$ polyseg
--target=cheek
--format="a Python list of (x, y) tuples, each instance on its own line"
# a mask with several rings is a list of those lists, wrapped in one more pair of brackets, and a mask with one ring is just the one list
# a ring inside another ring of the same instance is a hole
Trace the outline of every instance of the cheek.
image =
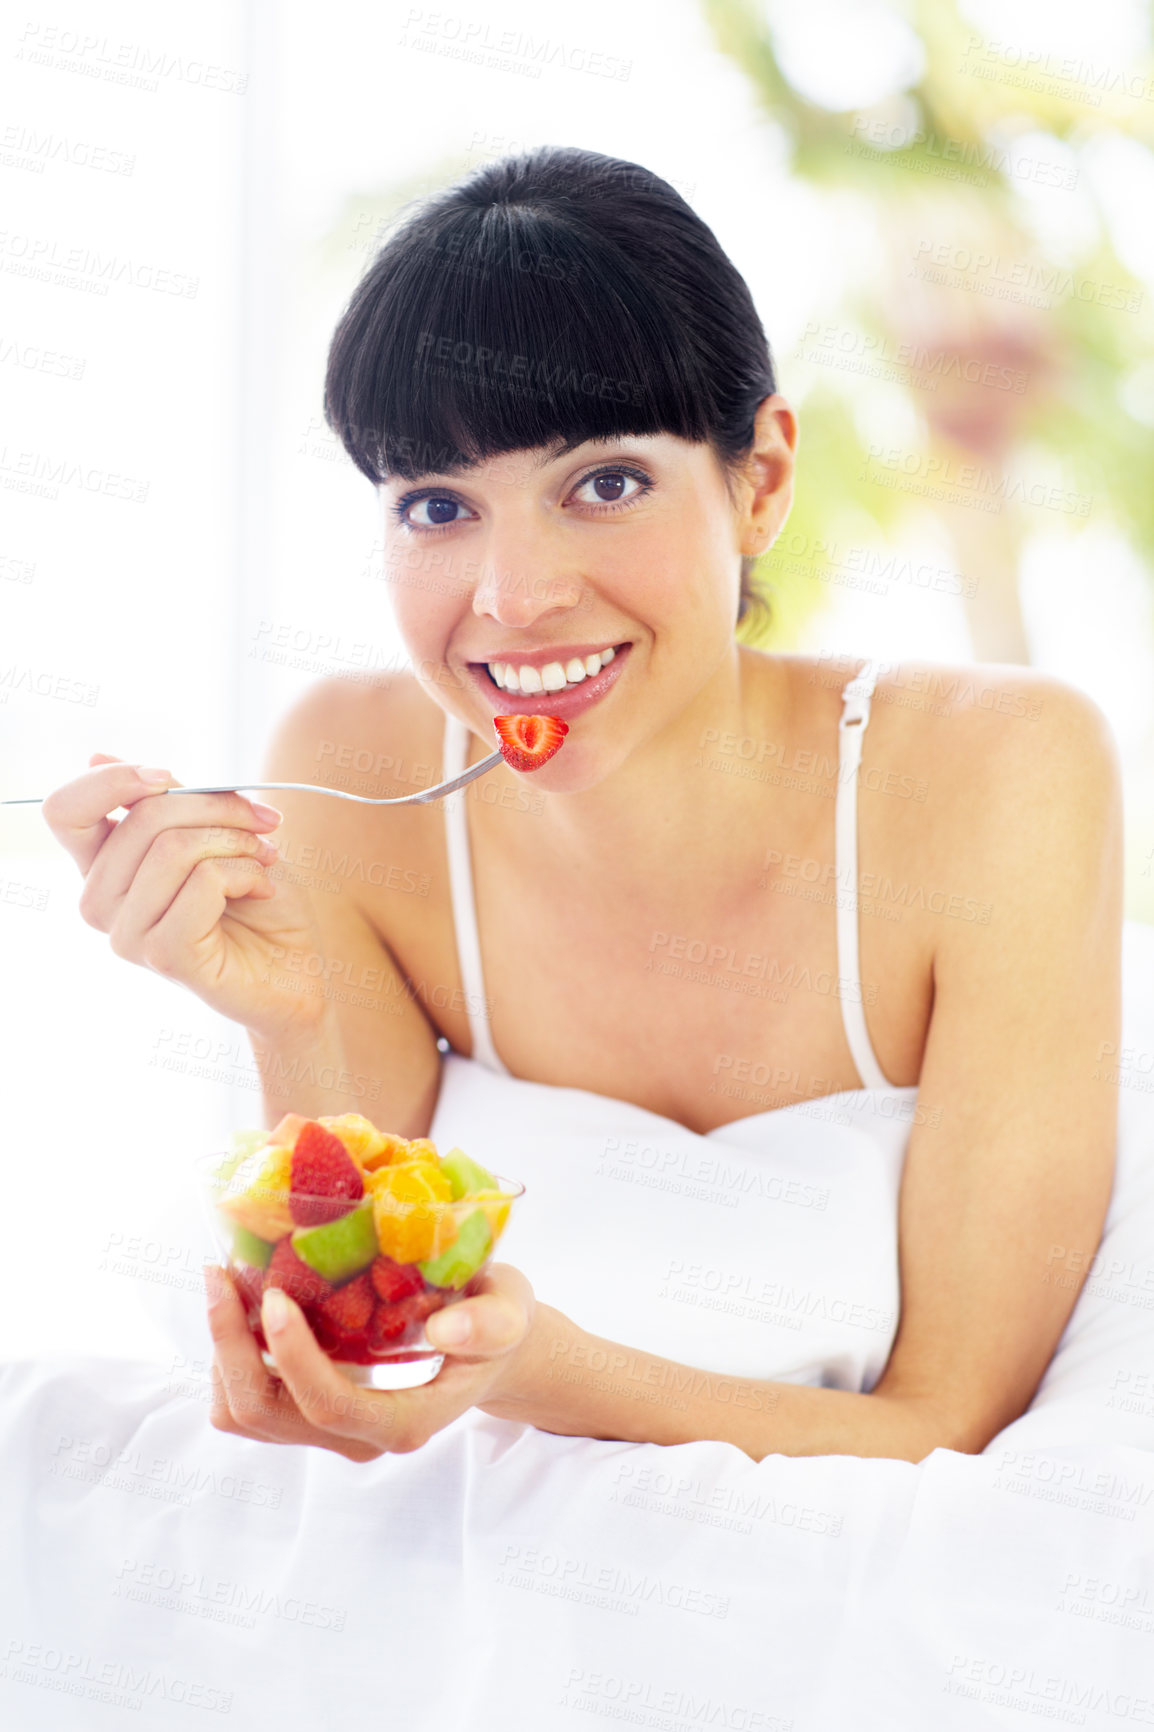
[(395, 576), (389, 585), (394, 617), (406, 647), (414, 662), (439, 664), (444, 660), (445, 650), (461, 613), (460, 599), (441, 593), (450, 586), (446, 580), (425, 569), (416, 568), (405, 573), (399, 582)]

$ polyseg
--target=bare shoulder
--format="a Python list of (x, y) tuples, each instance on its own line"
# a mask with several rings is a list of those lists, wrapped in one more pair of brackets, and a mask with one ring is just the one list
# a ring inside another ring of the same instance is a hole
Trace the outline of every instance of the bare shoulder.
[[(1023, 776), (1035, 780), (1084, 775), (1114, 777), (1118, 757), (1112, 732), (1103, 711), (1085, 692), (1050, 674), (1021, 664), (956, 664), (911, 660), (881, 663), (872, 698), (868, 756), (880, 753), (933, 772), (937, 782), (963, 792), (979, 784), (991, 798)], [(810, 715), (815, 724), (838, 719), (843, 689), (864, 663), (861, 655), (788, 656), (797, 709)]]
[(970, 827), (983, 818), (999, 823), (1008, 813), (1049, 810), (1063, 822), (1081, 823), (1101, 816), (1111, 800), (1121, 800), (1117, 746), (1105, 714), (1089, 695), (1049, 673), (1017, 664), (950, 664), (911, 661), (883, 666), (875, 690), (873, 715), (881, 722), (881, 731), (934, 780), (944, 798), (938, 803), (943, 814), (949, 808)]
[(409, 790), (391, 785), (411, 779), (414, 787), (425, 785), (419, 773), (439, 768), (444, 714), (424, 692), (411, 672), (394, 672), (364, 681), (337, 676), (313, 683), (282, 716), (271, 739), (266, 764), (270, 779), (308, 781), (374, 796)]
[[(1107, 718), (1091, 697), (1055, 676), (1018, 664), (951, 664), (912, 660), (881, 663), (874, 690), (859, 787), (864, 859), (885, 871), (912, 873), (927, 884), (959, 893), (964, 907), (1025, 902), (1046, 892), (1088, 898), (1116, 872), (1122, 807), (1119, 755)], [(846, 656), (789, 657), (795, 709), (814, 738), (828, 737), (841, 715), (841, 694), (865, 658)], [(957, 923), (933, 922), (934, 944)]]
[[(281, 717), (267, 749), (265, 767), (268, 781), (321, 785), (376, 800), (416, 792), (440, 779), (445, 714), (410, 673), (393, 673), (365, 682), (343, 678), (324, 679), (309, 687)], [(296, 874), (295, 881), (321, 898), (339, 888), (399, 956), (406, 951), (401, 937), (419, 930), (437, 900), (429, 892), (440, 870), (443, 820), (437, 804), (382, 807), (289, 790), (269, 795), (285, 814), (279, 839), (286, 868)]]

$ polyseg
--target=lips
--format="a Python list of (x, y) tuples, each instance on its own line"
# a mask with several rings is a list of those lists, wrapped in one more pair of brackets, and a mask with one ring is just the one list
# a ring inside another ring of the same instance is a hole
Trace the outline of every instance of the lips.
[[(629, 661), (632, 645), (627, 643), (616, 647), (616, 656), (599, 673), (563, 690), (537, 693), (511, 693), (498, 686), (492, 679), (485, 663), (468, 663), (468, 671), (492, 714), (556, 715), (568, 722), (602, 700), (621, 676)], [(532, 665), (545, 665), (548, 661), (562, 659), (559, 651), (538, 652), (539, 661), (533, 656), (521, 655), (518, 661)]]

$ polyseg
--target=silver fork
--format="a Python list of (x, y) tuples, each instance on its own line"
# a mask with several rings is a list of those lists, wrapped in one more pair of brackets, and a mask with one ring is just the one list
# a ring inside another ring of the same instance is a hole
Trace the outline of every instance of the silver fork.
[[(339, 789), (318, 785), (287, 783), (235, 784), (170, 788), (163, 791), (167, 794), (213, 793), (231, 791), (302, 791), (315, 792), (375, 806), (393, 806), (430, 802), (446, 797), (493, 768), (504, 759), (498, 749), (454, 778), (412, 794), (387, 798), (376, 798), (358, 795)], [(45, 797), (0, 800), (2, 806), (42, 803)]]

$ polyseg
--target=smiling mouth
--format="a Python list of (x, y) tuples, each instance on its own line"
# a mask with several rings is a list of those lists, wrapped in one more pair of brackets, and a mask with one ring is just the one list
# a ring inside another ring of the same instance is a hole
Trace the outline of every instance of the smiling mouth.
[(550, 661), (540, 666), (510, 661), (497, 661), (473, 665), (484, 666), (494, 685), (513, 695), (536, 695), (542, 692), (559, 692), (583, 684), (587, 679), (594, 678), (614, 659), (620, 646), (608, 646), (600, 651), (562, 661)]
[(539, 667), (508, 662), (472, 662), (467, 664), (469, 672), (483, 690), (495, 713), (556, 714), (564, 718), (580, 713), (607, 693), (620, 675), (632, 647), (631, 642), (624, 642), (567, 662), (548, 662)]

